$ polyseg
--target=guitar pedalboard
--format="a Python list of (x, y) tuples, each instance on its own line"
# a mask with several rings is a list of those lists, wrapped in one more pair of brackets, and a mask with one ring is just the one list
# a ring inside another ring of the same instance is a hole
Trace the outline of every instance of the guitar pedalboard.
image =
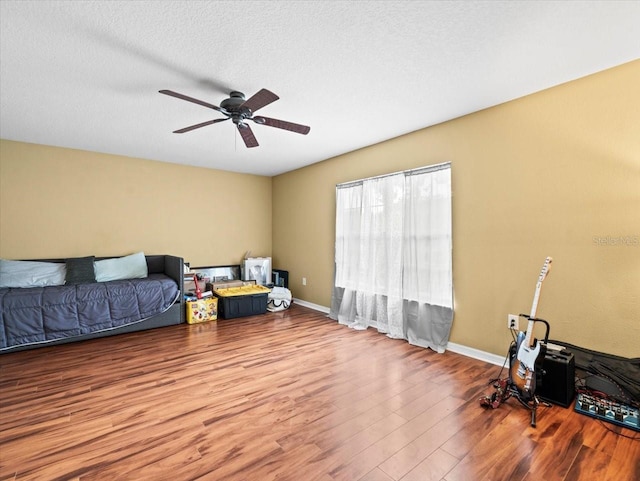
[(586, 393), (578, 393), (574, 407), (576, 412), (590, 416), (600, 420), (608, 422), (640, 432), (640, 420), (638, 408), (609, 399), (600, 397)]

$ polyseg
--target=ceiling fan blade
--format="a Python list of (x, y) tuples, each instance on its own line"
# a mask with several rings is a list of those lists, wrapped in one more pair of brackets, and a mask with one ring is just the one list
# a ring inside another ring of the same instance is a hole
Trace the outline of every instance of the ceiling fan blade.
[(277, 95), (265, 89), (261, 89), (260, 91), (255, 94), (243, 103), (240, 107), (245, 107), (251, 110), (252, 113), (263, 107), (279, 99)]
[(221, 112), (226, 115), (228, 114), (227, 111), (217, 106), (197, 99), (169, 90), (160, 90), (159, 93), (171, 96), (184, 100), (198, 104)]
[(310, 131), (310, 127), (286, 121), (266, 117), (259, 116), (251, 119), (256, 123), (290, 131), (305, 135)]
[(237, 128), (247, 148), (257, 147), (259, 145), (249, 125), (245, 123), (237, 123)]
[(216, 119), (209, 121), (208, 121), (187, 127), (175, 131), (172, 133), (183, 133), (188, 132), (195, 129), (206, 126), (216, 123), (224, 121), (229, 120), (229, 118), (225, 118), (223, 119)]

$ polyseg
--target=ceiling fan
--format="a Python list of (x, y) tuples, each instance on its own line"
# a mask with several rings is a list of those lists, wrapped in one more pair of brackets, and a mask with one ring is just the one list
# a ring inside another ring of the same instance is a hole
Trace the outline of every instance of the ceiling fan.
[(294, 132), (305, 135), (310, 131), (310, 127), (282, 120), (253, 115), (257, 110), (279, 99), (277, 95), (263, 88), (247, 100), (242, 92), (232, 91), (229, 98), (222, 101), (218, 106), (169, 90), (159, 90), (160, 93), (198, 104), (221, 113), (227, 117), (208, 121), (174, 131), (174, 133), (183, 133), (209, 125), (225, 121), (231, 119), (236, 126), (247, 148), (255, 147), (259, 145), (249, 125), (246, 121), (250, 120), (260, 125), (264, 125)]

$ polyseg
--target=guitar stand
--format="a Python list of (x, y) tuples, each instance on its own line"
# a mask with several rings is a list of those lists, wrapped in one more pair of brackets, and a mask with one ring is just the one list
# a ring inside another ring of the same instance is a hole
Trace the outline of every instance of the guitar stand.
[[(479, 400), (482, 407), (495, 409), (508, 400), (512, 396), (516, 398), (523, 406), (531, 411), (531, 426), (535, 428), (536, 426), (537, 409), (540, 403), (547, 407), (552, 407), (549, 403), (540, 400), (535, 393), (527, 400), (524, 395), (510, 377), (501, 379), (499, 378), (494, 380), (493, 385), (495, 392), (491, 395), (482, 396)], [(550, 327), (546, 320), (531, 317), (524, 314), (520, 314), (521, 317), (525, 317), (530, 321), (543, 323), (546, 327), (546, 331), (544, 339), (545, 346), (547, 345)], [(509, 352), (509, 357), (516, 356), (516, 347), (513, 343)]]
[[(531, 426), (535, 428), (536, 426), (537, 407), (541, 402), (536, 394), (533, 396), (530, 402), (525, 401), (522, 397), (517, 389), (513, 386), (512, 396), (516, 398), (523, 406), (531, 411)], [(548, 407), (552, 407), (549, 403), (542, 401), (542, 404)]]

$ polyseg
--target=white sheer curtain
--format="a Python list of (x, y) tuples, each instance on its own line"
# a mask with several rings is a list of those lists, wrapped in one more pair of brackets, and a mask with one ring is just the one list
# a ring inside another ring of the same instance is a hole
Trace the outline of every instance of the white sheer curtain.
[(337, 186), (335, 281), (330, 317), (355, 329), (375, 328), (393, 338), (407, 339), (411, 343), (443, 352), (447, 343), (453, 316), (451, 242), (451, 186), (450, 163), (437, 166), (404, 172)]

